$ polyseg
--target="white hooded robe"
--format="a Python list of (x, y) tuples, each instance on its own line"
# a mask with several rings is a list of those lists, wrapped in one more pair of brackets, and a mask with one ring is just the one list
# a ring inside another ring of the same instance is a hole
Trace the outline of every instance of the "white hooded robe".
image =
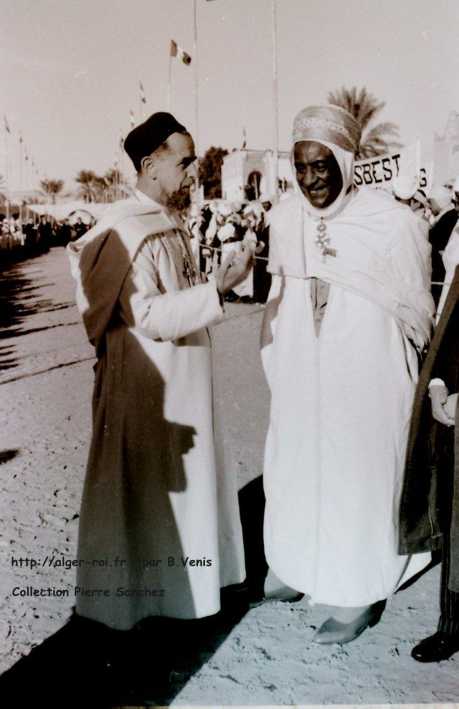
[[(417, 376), (417, 359), (414, 343), (421, 349), (428, 338), (433, 306), (430, 295), (430, 253), (426, 235), (419, 220), (385, 193), (367, 189), (349, 193), (338, 212), (325, 221), (334, 255), (323, 256), (316, 242), (318, 217), (308, 212), (305, 198), (300, 193), (280, 203), (270, 214), (270, 265), (273, 281), (264, 317), (262, 337), (262, 358), (271, 393), (271, 412), (265, 452), (264, 483), (266, 496), (265, 550), (270, 567), (284, 583), (310, 596), (313, 602), (345, 607), (364, 606), (389, 597), (402, 581), (429, 563), (425, 554), (410, 559), (397, 555), (398, 509), (408, 431)], [(311, 292), (312, 277), (329, 284), (328, 298), (319, 332), (315, 328)]]
[(80, 517), (76, 604), (78, 613), (118, 629), (127, 629), (146, 616), (161, 615), (177, 618), (200, 618), (220, 611), (220, 587), (243, 581), (245, 574), (236, 480), (226, 477), (216, 461), (212, 412), (211, 345), (206, 327), (222, 313), (214, 283), (190, 284), (189, 264), (193, 261), (186, 235), (160, 206), (138, 193), (138, 197), (116, 205), (94, 230), (69, 247), (73, 273), (78, 282), (77, 299), (89, 337), (98, 353), (93, 404), (93, 432)]

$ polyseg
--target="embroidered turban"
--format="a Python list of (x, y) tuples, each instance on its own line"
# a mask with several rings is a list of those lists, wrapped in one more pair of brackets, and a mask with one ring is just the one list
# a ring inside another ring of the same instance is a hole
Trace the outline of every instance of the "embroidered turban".
[(308, 141), (323, 141), (334, 144), (346, 151), (354, 153), (358, 150), (361, 134), (361, 130), (357, 121), (347, 110), (334, 105), (328, 105), (307, 107), (298, 113), (294, 120), (293, 129), (293, 142)]
[(172, 114), (165, 112), (158, 112), (153, 114), (142, 123), (137, 126), (129, 133), (124, 142), (124, 149), (132, 161), (137, 171), (139, 171), (142, 158), (152, 153), (161, 145), (166, 141), (168, 137), (174, 133), (187, 133), (186, 128), (177, 121)]

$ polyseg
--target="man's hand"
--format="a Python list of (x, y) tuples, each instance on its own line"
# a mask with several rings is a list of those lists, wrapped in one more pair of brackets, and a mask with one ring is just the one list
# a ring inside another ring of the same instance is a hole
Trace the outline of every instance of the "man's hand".
[(247, 277), (253, 264), (253, 253), (252, 249), (243, 247), (241, 251), (231, 253), (216, 272), (216, 276), (217, 288), (220, 294), (224, 295), (230, 291)]
[(447, 426), (454, 425), (454, 418), (450, 417), (445, 407), (448, 400), (448, 390), (445, 385), (435, 384), (429, 388), (429, 395), (431, 399), (432, 415), (435, 420)]

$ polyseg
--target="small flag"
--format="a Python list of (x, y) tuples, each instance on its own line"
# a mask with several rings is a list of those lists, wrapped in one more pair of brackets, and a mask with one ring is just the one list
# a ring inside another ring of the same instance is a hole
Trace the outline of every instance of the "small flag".
[(135, 127), (136, 121), (135, 123), (135, 118), (133, 110), (131, 108), (130, 113), (130, 123), (131, 127)]
[(191, 64), (192, 59), (190, 55), (186, 52), (172, 39), (170, 42), (170, 57), (179, 57), (184, 64), (187, 65)]
[(9, 125), (5, 114), (4, 117), (4, 127), (7, 133), (11, 133)]
[(143, 104), (146, 104), (146, 98), (144, 89), (143, 85), (141, 81), (139, 81), (139, 87), (140, 95), (140, 99)]
[(247, 136), (246, 129), (247, 128), (243, 127), (243, 135), (242, 150), (245, 150), (247, 146)]

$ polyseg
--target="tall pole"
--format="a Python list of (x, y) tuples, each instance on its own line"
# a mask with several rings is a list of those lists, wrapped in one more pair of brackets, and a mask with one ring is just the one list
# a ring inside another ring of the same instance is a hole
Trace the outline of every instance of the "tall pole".
[(10, 187), (9, 178), (9, 147), (8, 132), (5, 128), (4, 134), (5, 154), (5, 172), (6, 194), (6, 217), (8, 220), (10, 215), (9, 204), (9, 191)]
[(142, 98), (139, 91), (139, 121), (142, 122), (144, 121), (144, 114)]
[(273, 58), (273, 103), (274, 125), (273, 145), (274, 161), (274, 172), (275, 190), (274, 195), (277, 202), (278, 195), (279, 155), (278, 157), (279, 145), (279, 122), (278, 99), (278, 73), (277, 50), (277, 0), (272, 0), (272, 36)]
[(20, 197), (19, 218), (22, 223), (22, 193), (24, 189), (24, 158), (23, 139), (21, 133), (19, 143), (19, 159), (20, 181)]
[(167, 97), (167, 103), (168, 111), (171, 112), (172, 110), (172, 56), (169, 50), (168, 76)]
[(197, 10), (197, 0), (193, 0), (193, 12), (194, 34), (193, 51), (194, 73), (194, 86), (195, 108), (195, 141), (197, 160), (196, 179), (195, 177), (196, 200), (199, 205), (200, 200), (199, 197), (199, 168), (200, 146), (199, 123), (199, 67), (198, 44), (198, 33)]

